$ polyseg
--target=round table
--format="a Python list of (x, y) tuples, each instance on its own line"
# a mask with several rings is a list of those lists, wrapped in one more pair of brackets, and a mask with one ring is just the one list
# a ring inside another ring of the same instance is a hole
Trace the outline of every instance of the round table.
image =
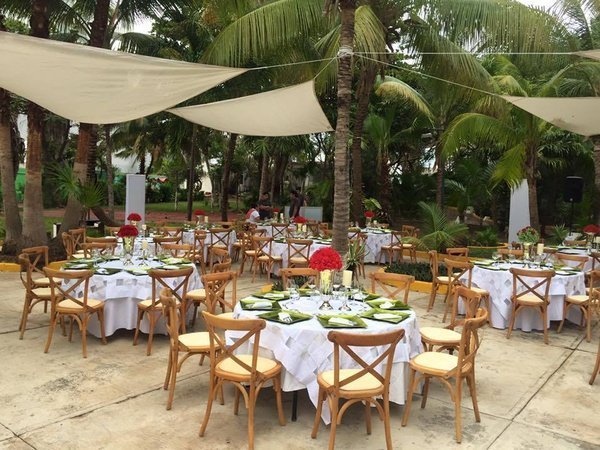
[[(288, 325), (276, 322), (266, 321), (266, 327), (260, 334), (260, 355), (279, 360), (283, 366), (282, 377), (282, 390), (287, 391), (308, 390), (309, 396), (313, 404), (317, 404), (318, 390), (317, 375), (321, 372), (333, 369), (333, 344), (326, 338), (331, 329), (324, 328), (315, 317), (309, 320)], [(416, 314), (409, 309), (410, 317), (397, 324), (364, 319), (368, 327), (364, 329), (344, 329), (340, 330), (355, 333), (381, 333), (400, 328), (405, 329), (405, 336), (396, 347), (390, 385), (390, 401), (399, 404), (404, 404), (407, 390), (408, 378), (407, 364), (411, 358), (421, 353), (423, 349)], [(292, 309), (313, 314), (318, 313), (318, 303), (307, 297), (302, 297), (298, 300), (288, 300), (279, 302), (283, 309)], [(360, 348), (356, 347), (352, 349), (368, 363), (376, 359), (382, 352), (381, 347)], [(242, 309), (238, 302), (234, 310), (234, 317), (253, 318), (265, 311), (250, 311)], [(340, 368), (360, 368), (349, 356), (341, 352)], [(355, 313), (370, 309), (365, 303), (353, 301), (347, 302)], [(326, 424), (330, 422), (330, 412), (325, 402), (322, 417)], [(227, 339), (231, 342), (244, 333), (227, 332)], [(251, 353), (251, 348), (240, 346), (239, 353)], [(337, 301), (331, 301), (333, 308), (340, 306)], [(339, 312), (335, 310), (323, 313)]]
[[(288, 247), (287, 242), (283, 241), (272, 241), (271, 252), (272, 256), (278, 257), (282, 257), (282, 262), (281, 267), (285, 268), (288, 267)], [(308, 256), (309, 257), (316, 251), (322, 248), (331, 247), (331, 241), (324, 241), (312, 240), (312, 242)], [(272, 274), (277, 274), (278, 269), (277, 265), (274, 265), (272, 270), (273, 270)]]
[[(588, 272), (592, 270), (593, 262), (593, 258), (587, 253), (587, 249), (575, 248), (558, 248), (557, 253), (568, 255), (587, 256), (587, 261), (584, 267), (584, 271)], [(572, 266), (578, 265), (576, 261), (571, 261), (563, 260), (562, 264)]]
[[(388, 230), (367, 228), (360, 231), (366, 236), (365, 245), (365, 257), (364, 259), (365, 263), (378, 263), (382, 246), (390, 245), (391, 241), (391, 235), (392, 231)], [(382, 261), (387, 263), (386, 259), (388, 257), (384, 253)]]
[[(91, 277), (89, 284), (88, 298), (105, 301), (104, 310), (105, 334), (109, 336), (119, 329), (125, 329), (132, 330), (136, 328), (137, 316), (137, 303), (151, 297), (152, 291), (152, 278), (147, 275), (135, 275), (126, 271), (122, 271), (111, 275), (102, 275), (96, 274)], [(189, 279), (188, 290), (197, 289), (202, 287), (200, 276), (195, 266), (193, 272)], [(88, 323), (88, 332), (97, 337), (101, 336), (99, 323), (95, 314)], [(99, 268), (109, 268), (124, 269), (124, 264), (120, 259), (99, 264)], [(155, 333), (163, 334), (167, 333), (165, 322), (161, 320), (156, 324)], [(149, 329), (149, 324), (145, 314), (141, 324), (141, 331), (147, 333)], [(157, 269), (164, 264), (155, 260), (144, 264)], [(178, 278), (169, 281), (174, 288), (182, 279)], [(82, 286), (75, 291), (75, 295), (83, 296)], [(189, 308), (190, 314), (193, 314), (193, 308)], [(138, 261), (134, 257), (134, 262)]]
[[(472, 272), (472, 286), (487, 290), (490, 294), (491, 312), (491, 323), (494, 328), (507, 329), (510, 320), (512, 311), (512, 304), (511, 299), (513, 287), (513, 276), (509, 271), (511, 264), (503, 263), (496, 267), (475, 265)], [(566, 295), (585, 294), (585, 278), (583, 272), (577, 272), (572, 275), (556, 274), (552, 279), (550, 284), (548, 312), (548, 327), (551, 321), (562, 321), (564, 300)], [(531, 308), (525, 308), (518, 314), (514, 329), (520, 329), (524, 331), (543, 330), (541, 315)], [(570, 308), (568, 319), (579, 324), (581, 317), (580, 311), (575, 308)], [(464, 314), (463, 302), (459, 302), (459, 313)], [(513, 264), (517, 268), (523, 268), (523, 264)], [(466, 283), (466, 275), (461, 280)], [(541, 290), (537, 291), (542, 294)]]

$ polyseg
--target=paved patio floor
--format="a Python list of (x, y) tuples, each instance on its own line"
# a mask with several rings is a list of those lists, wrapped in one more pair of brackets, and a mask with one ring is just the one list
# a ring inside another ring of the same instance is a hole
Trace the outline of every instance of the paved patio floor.
[[(81, 357), (80, 336), (76, 333), (71, 344), (57, 332), (48, 355), (43, 353), (48, 320), (41, 307), (31, 315), (23, 341), (19, 340), (17, 331), (24, 292), (16, 273), (0, 273), (0, 449), (177, 449), (200, 448), (211, 449), (246, 448), (247, 417), (243, 408), (237, 417), (232, 412), (232, 390), (225, 390), (226, 404), (214, 406), (205, 438), (198, 437), (199, 424), (203, 417), (207, 399), (208, 365), (201, 366), (191, 360), (185, 364), (178, 379), (173, 409), (166, 412), (167, 393), (161, 389), (167, 362), (168, 342), (165, 336), (156, 337), (151, 357), (145, 356), (145, 336), (138, 347), (132, 346), (133, 331), (121, 331), (111, 337), (106, 347), (93, 337), (89, 339), (87, 360)], [(482, 423), (475, 423), (469, 397), (465, 395), (463, 403), (463, 444), (454, 442), (453, 405), (446, 390), (440, 385), (433, 383), (427, 407), (420, 410), (417, 398), (407, 428), (399, 427), (403, 406), (391, 405), (392, 435), (395, 448), (437, 449), (441, 448), (494, 449), (600, 448), (600, 379), (592, 387), (588, 383), (600, 337), (600, 328), (596, 323), (591, 344), (585, 341), (583, 331), (571, 324), (558, 335), (554, 324), (550, 334), (550, 345), (544, 345), (542, 334), (516, 331), (508, 341), (503, 331), (486, 328), (477, 362), (477, 383)], [(299, 420), (278, 426), (274, 398), (269, 388), (259, 398), (255, 428), (257, 449), (326, 449), (330, 430), (322, 425), (317, 440), (309, 438), (315, 411), (305, 392), (300, 393)], [(374, 415), (372, 435), (366, 435), (362, 408), (357, 407), (346, 413), (335, 446), (341, 449), (385, 449), (382, 423)], [(411, 302), (417, 312), (420, 325), (440, 325), (443, 312), (441, 296), (432, 312), (426, 313), (427, 295), (412, 293)], [(238, 284), (240, 296), (250, 294), (266, 282), (264, 278), (252, 284), (246, 274)], [(284, 408), (289, 420), (292, 394), (284, 393)]]

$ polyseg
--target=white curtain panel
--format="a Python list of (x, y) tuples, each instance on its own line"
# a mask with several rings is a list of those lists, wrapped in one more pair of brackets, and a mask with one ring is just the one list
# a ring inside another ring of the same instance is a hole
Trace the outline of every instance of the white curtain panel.
[(245, 69), (203, 65), (149, 57), (73, 44), (41, 39), (0, 31), (0, 87), (32, 101), (61, 116), (74, 121), (97, 124), (116, 123), (131, 120), (162, 111), (245, 72)]
[(501, 97), (518, 107), (560, 128), (585, 136), (600, 135), (600, 97), (580, 97), (560, 98), (526, 97), (503, 96)]
[(170, 109), (168, 111), (191, 122), (222, 131), (250, 136), (288, 136), (332, 131), (333, 130), (319, 103), (314, 90), (314, 80), (300, 84), (257, 94), (223, 101), (201, 105)]

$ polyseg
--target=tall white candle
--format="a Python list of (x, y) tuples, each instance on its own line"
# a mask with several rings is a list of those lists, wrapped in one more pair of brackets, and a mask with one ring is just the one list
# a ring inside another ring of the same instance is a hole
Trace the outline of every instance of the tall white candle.
[(343, 272), (343, 276), (342, 285), (347, 288), (350, 288), (352, 284), (352, 280), (353, 272), (349, 270), (344, 270)]
[(283, 222), (284, 220), (284, 214), (282, 211), (279, 216), (280, 216), (280, 222)]
[(145, 250), (148, 248), (148, 242), (145, 238), (143, 241), (142, 239), (142, 249)]
[(207, 215), (205, 215), (204, 218), (204, 222), (207, 223), (209, 222), (209, 219)]
[(537, 246), (537, 255), (542, 255), (544, 252), (544, 244), (542, 243), (538, 243)]
[(145, 231), (147, 230), (147, 226), (144, 222), (144, 224), (142, 224), (142, 230)]

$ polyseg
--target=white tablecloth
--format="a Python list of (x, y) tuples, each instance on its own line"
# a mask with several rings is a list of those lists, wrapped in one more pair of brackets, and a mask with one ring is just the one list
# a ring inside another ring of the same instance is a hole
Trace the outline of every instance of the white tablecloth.
[[(268, 321), (265, 329), (261, 332), (260, 341), (261, 355), (277, 359), (283, 365), (282, 380), (282, 390), (289, 391), (307, 389), (312, 403), (317, 404), (318, 390), (317, 375), (321, 372), (333, 369), (333, 344), (326, 338), (331, 329), (323, 328), (315, 317), (311, 319), (291, 325), (285, 325)], [(404, 404), (407, 390), (408, 376), (408, 361), (423, 351), (416, 314), (412, 311), (406, 311), (411, 313), (411, 317), (397, 325), (365, 319), (368, 329), (341, 330), (359, 333), (378, 333), (390, 331), (399, 327), (405, 330), (405, 336), (397, 346), (394, 357), (390, 387), (390, 401), (399, 404)], [(283, 307), (314, 313), (318, 305), (307, 298), (302, 298), (295, 303), (281, 302)], [(354, 347), (355, 352), (368, 363), (374, 360), (383, 352), (380, 347), (363, 348)], [(348, 355), (341, 351), (341, 368), (359, 368)], [(252, 317), (262, 313), (243, 310), (238, 303), (234, 311), (235, 317)], [(323, 406), (323, 421), (330, 423), (330, 413), (326, 401)], [(369, 309), (365, 304), (353, 301), (349, 303), (354, 310), (362, 308)], [(250, 347), (241, 346), (239, 352), (244, 353), (251, 353)], [(227, 339), (234, 340), (237, 334), (228, 332)], [(337, 302), (331, 302), (335, 308)]]
[[(137, 318), (137, 303), (151, 297), (152, 291), (152, 281), (149, 275), (134, 275), (123, 271), (112, 275), (94, 275), (90, 280), (88, 298), (105, 301), (104, 309), (105, 331), (106, 336), (111, 336), (117, 329), (135, 329)], [(200, 277), (195, 267), (188, 284), (188, 290), (197, 289), (203, 287)], [(94, 314), (88, 324), (88, 332), (97, 337), (101, 337), (99, 322)], [(119, 261), (110, 261), (100, 265), (100, 267), (115, 268), (123, 268), (123, 263)], [(155, 328), (155, 333), (167, 334), (164, 320), (160, 320)], [(141, 332), (147, 333), (149, 329), (149, 323), (145, 314), (141, 326)], [(147, 264), (152, 267), (159, 267), (161, 263), (154, 261)], [(171, 286), (175, 287), (182, 279), (173, 279)], [(81, 296), (83, 291), (79, 290), (76, 294)], [(190, 308), (191, 314), (194, 308)]]
[[(182, 237), (182, 243), (192, 245), (194, 245), (194, 231), (192, 230), (190, 231), (184, 231)], [(211, 242), (210, 233), (206, 230), (207, 235), (204, 242), (205, 242), (204, 254), (205, 260), (208, 258), (208, 248)], [(229, 248), (229, 253), (232, 253), (233, 244), (237, 241), (237, 239), (235, 231), (232, 231), (230, 235)], [(222, 233), (218, 233), (217, 236), (222, 237), (225, 235)], [(215, 239), (215, 243), (219, 244), (218, 243)]]
[[(391, 241), (391, 232), (375, 231), (368, 230), (362, 232), (366, 235), (365, 246), (366, 246), (365, 263), (378, 263), (382, 246), (390, 245)], [(382, 262), (386, 262), (387, 255), (385, 254), (381, 257)]]
[[(492, 270), (481, 267), (475, 266), (472, 273), (472, 286), (487, 290), (490, 294), (491, 302), (491, 323), (494, 328), (507, 329), (512, 311), (511, 298), (512, 294), (513, 276), (508, 270)], [(548, 307), (548, 327), (551, 321), (562, 320), (565, 295), (585, 294), (584, 273), (579, 273), (575, 275), (556, 275), (551, 281), (549, 294), (550, 300)], [(525, 308), (518, 314), (514, 329), (520, 329), (524, 331), (543, 330), (543, 326), (540, 314), (531, 308)], [(580, 318), (580, 312), (572, 308), (567, 318), (579, 323)], [(464, 315), (464, 309), (460, 304), (458, 311)], [(508, 267), (505, 264), (499, 267)], [(542, 290), (537, 291), (543, 295)], [(537, 284), (532, 280), (531, 284)]]
[[(271, 248), (272, 256), (278, 256), (282, 258), (282, 267), (287, 269), (288, 265), (288, 248), (287, 243), (276, 242), (273, 240)], [(319, 249), (332, 246), (330, 243), (321, 243), (313, 242), (310, 248), (309, 256)], [(278, 265), (274, 265), (273, 270), (273, 274), (277, 274), (280, 268)]]

